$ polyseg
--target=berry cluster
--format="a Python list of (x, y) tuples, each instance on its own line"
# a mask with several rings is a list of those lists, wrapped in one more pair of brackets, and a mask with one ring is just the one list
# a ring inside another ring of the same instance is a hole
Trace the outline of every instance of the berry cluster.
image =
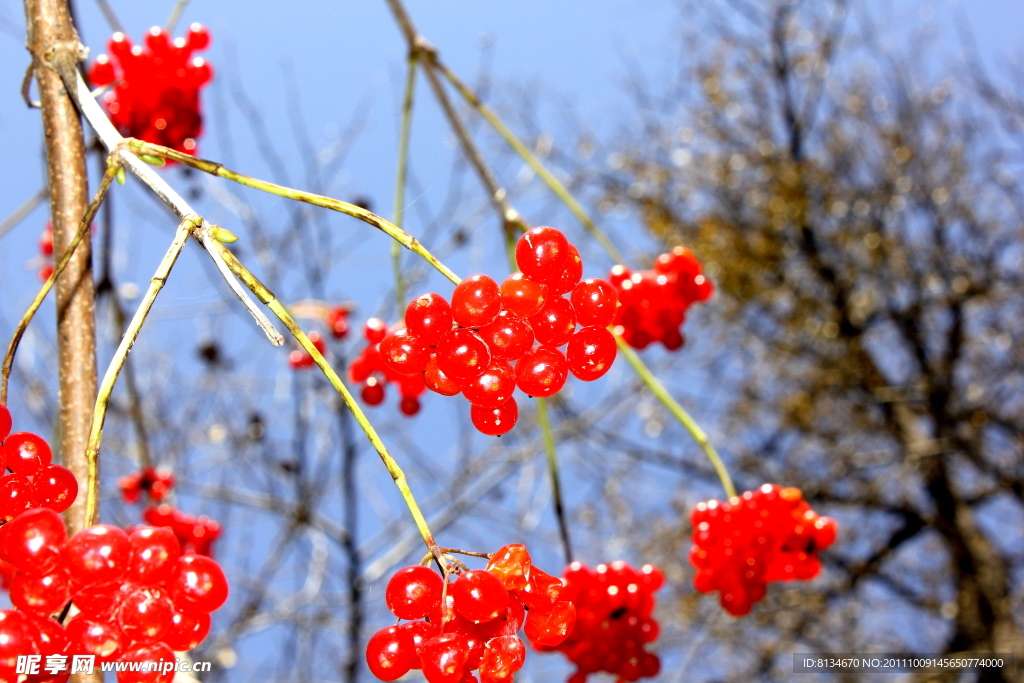
[(366, 321), (363, 332), (367, 345), (356, 359), (349, 365), (349, 378), (353, 383), (362, 385), (360, 394), (364, 403), (371, 406), (380, 405), (386, 398), (386, 386), (389, 382), (397, 385), (401, 396), (400, 409), (403, 414), (409, 417), (416, 415), (421, 407), (419, 398), (426, 390), (423, 374), (400, 374), (383, 362), (380, 349), (380, 344), (388, 334), (387, 324), (379, 318), (371, 318)]
[(517, 634), (522, 627), (534, 648), (556, 647), (566, 639), (576, 622), (576, 611), (573, 603), (564, 599), (562, 581), (534, 567), (524, 545), (506, 545), (491, 556), (485, 569), (464, 571), (455, 581), (447, 584), (441, 576), (427, 567), (413, 566), (398, 571), (389, 581), (385, 595), (388, 607), (400, 619), (415, 620), (378, 631), (369, 641), (366, 651), (367, 662), (372, 673), (383, 682), (397, 680), (413, 669), (421, 669), (428, 683), (476, 683), (477, 679), (471, 672), (478, 669), (480, 683), (504, 683), (513, 681), (515, 672), (522, 668), (526, 654), (525, 645)]
[[(315, 362), (312, 356), (306, 351), (300, 347), (291, 351), (288, 358), (289, 364), (293, 370), (305, 369), (309, 369), (315, 366)], [(306, 335), (312, 344), (322, 355), (326, 353), (326, 344), (322, 336), (317, 332), (310, 332)]]
[(221, 536), (221, 525), (207, 516), (194, 517), (169, 505), (165, 504), (145, 509), (143, 519), (151, 526), (169, 529), (176, 537), (183, 552), (207, 556), (212, 556), (212, 544)]
[(175, 484), (175, 480), (173, 474), (167, 470), (162, 469), (158, 470), (150, 465), (139, 471), (120, 478), (118, 483), (123, 499), (126, 503), (138, 503), (144, 493), (153, 502), (160, 502), (168, 494)]
[[(70, 538), (58, 513), (40, 507), (22, 513), (0, 529), (0, 555), (16, 568), (10, 584), (10, 599), (17, 610), (0, 612), (0, 680), (19, 680), (14, 673), (17, 655), (66, 656), (70, 654), (95, 655), (98, 661), (174, 661), (174, 652), (191, 650), (204, 639), (210, 628), (210, 614), (228, 599), (228, 583), (220, 566), (210, 558), (180, 552), (177, 540), (167, 528), (139, 527), (130, 534), (119, 528), (106, 525), (91, 526)], [(175, 672), (151, 672), (141, 677), (138, 672), (118, 673), (119, 683), (169, 683)], [(64, 609), (70, 599), (79, 612), (62, 624), (50, 617)]]
[(324, 316), (324, 323), (328, 331), (335, 339), (339, 340), (343, 339), (347, 336), (349, 329), (348, 317), (350, 312), (349, 308), (345, 306), (337, 306), (330, 309)]
[(617, 561), (607, 565), (599, 565), (593, 570), (578, 562), (572, 563), (563, 574), (563, 597), (576, 605), (577, 615), (576, 626), (567, 640), (556, 647), (545, 647), (540, 649), (562, 651), (578, 668), (569, 679), (567, 683), (584, 683), (589, 674), (603, 671), (616, 675), (618, 683), (656, 676), (661, 669), (658, 656), (645, 650), (644, 646), (658, 638), (659, 626), (652, 616), (654, 604), (653, 593), (663, 585), (664, 578), (660, 569), (647, 564), (637, 571), (625, 562)]
[(797, 488), (765, 484), (755, 491), (749, 491), (726, 502), (713, 501), (698, 504), (690, 513), (694, 530), (690, 561), (697, 570), (694, 581), (695, 589), (705, 593), (719, 590), (721, 606), (733, 616), (743, 616), (765, 595), (767, 583), (774, 581), (811, 580), (821, 571), (817, 553), (832, 544), (836, 538), (837, 524), (833, 519), (820, 516), (812, 510)]
[(43, 264), (39, 269), (38, 274), (40, 280), (46, 281), (54, 271), (54, 261), (53, 257), (54, 251), (53, 230), (51, 221), (47, 221), (39, 241), (39, 249)]
[(192, 24), (185, 37), (172, 40), (161, 27), (152, 27), (145, 36), (145, 48), (133, 45), (131, 40), (121, 32), (115, 33), (108, 42), (109, 57), (101, 54), (89, 69), (89, 78), (94, 86), (115, 85), (102, 97), (114, 125), (122, 134), (191, 154), (196, 152), (196, 140), (203, 130), (198, 90), (212, 79), (212, 69), (204, 59), (192, 56), (194, 52), (206, 49), (211, 41), (209, 31), (200, 24)]
[(0, 472), (11, 471), (0, 476), (0, 520), (10, 520), (26, 509), (41, 507), (60, 513), (68, 509), (77, 497), (78, 484), (73, 474), (67, 469), (59, 465), (51, 464), (52, 456), (50, 447), (40, 436), (27, 432), (10, 432), (12, 425), (11, 414), (5, 405), (0, 405)]
[[(584, 381), (593, 381), (607, 373), (616, 356), (616, 342), (608, 327), (612, 323), (619, 300), (613, 287), (601, 279), (582, 280), (583, 263), (577, 250), (560, 231), (550, 227), (537, 227), (525, 233), (516, 244), (515, 257), (519, 269), (500, 284), (482, 273), (468, 277), (455, 288), (450, 302), (436, 293), (423, 294), (412, 301), (405, 311), (405, 327), (392, 331), (380, 341), (379, 352), (384, 365), (400, 375), (422, 375), (426, 388), (448, 397), (461, 393), (471, 404), (471, 419), (481, 433), (499, 436), (511, 430), (518, 418), (518, 407), (513, 395), (516, 386), (529, 396), (548, 397), (562, 389), (569, 373)], [(558, 348), (568, 344), (565, 354)]]
[(615, 319), (615, 332), (634, 348), (642, 349), (658, 340), (671, 352), (682, 347), (685, 339), (680, 329), (685, 319), (686, 311), (692, 303), (706, 301), (713, 293), (713, 285), (704, 275), (701, 263), (688, 248), (677, 246), (667, 253), (661, 254), (654, 262), (653, 270), (633, 272), (626, 266), (616, 264), (611, 271), (608, 279), (616, 287), (621, 305)]

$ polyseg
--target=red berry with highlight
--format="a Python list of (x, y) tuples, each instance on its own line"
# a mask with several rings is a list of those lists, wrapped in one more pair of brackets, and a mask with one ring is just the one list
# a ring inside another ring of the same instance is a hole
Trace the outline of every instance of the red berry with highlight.
[(542, 398), (551, 396), (558, 392), (565, 384), (569, 370), (565, 356), (556, 348), (538, 345), (516, 363), (517, 386), (529, 396)]
[(436, 346), (443, 335), (452, 329), (453, 323), (453, 314), (451, 304), (442, 296), (435, 293), (426, 293), (415, 298), (408, 304), (405, 314), (405, 323), (410, 333), (430, 346)]
[(382, 320), (378, 318), (369, 318), (364, 325), (364, 336), (370, 344), (378, 344), (383, 340), (387, 333), (387, 324)]
[(532, 328), (527, 320), (507, 310), (502, 310), (494, 321), (478, 330), (480, 336), (488, 345), (495, 360), (513, 361), (517, 360), (533, 347), (534, 333)]
[(606, 328), (594, 326), (582, 328), (572, 336), (566, 350), (566, 355), (569, 371), (577, 378), (584, 381), (593, 381), (601, 377), (611, 368), (617, 353), (616, 343), (613, 335)]
[(559, 296), (549, 299), (539, 312), (529, 319), (530, 324), (533, 329), (537, 342), (542, 345), (557, 347), (567, 343), (575, 330), (576, 324), (576, 316), (572, 306), (569, 301), (563, 297)]
[(608, 327), (613, 322), (618, 306), (618, 295), (616, 289), (607, 281), (595, 278), (589, 278), (579, 283), (573, 290), (570, 296), (570, 300), (576, 314), (578, 323), (582, 326), (593, 326)]
[(505, 404), (497, 408), (485, 408), (472, 404), (470, 413), (472, 422), (478, 431), (484, 434), (492, 436), (500, 436), (511, 430), (515, 425), (518, 419), (518, 407), (514, 398), (510, 398)]
[(463, 395), (474, 405), (479, 407), (495, 409), (505, 404), (513, 395), (516, 385), (516, 374), (513, 368), (507, 361), (494, 360), (481, 375), (463, 384), (462, 389)]
[(388, 607), (397, 617), (408, 620), (424, 618), (434, 610), (440, 602), (443, 588), (443, 579), (438, 573), (426, 567), (418, 566), (410, 566), (397, 571), (389, 581), (385, 593), (385, 599)]
[(578, 251), (574, 245), (569, 244), (569, 255), (564, 264), (561, 272), (557, 278), (548, 281), (548, 287), (550, 295), (561, 295), (566, 294), (573, 290), (580, 281), (582, 277), (583, 269), (583, 263)]
[(436, 354), (439, 368), (446, 376), (459, 383), (464, 383), (482, 374), (491, 363), (491, 354), (487, 345), (481, 337), (469, 329), (456, 329), (447, 333), (438, 344)]
[(500, 286), (501, 304), (504, 309), (523, 318), (528, 318), (538, 312), (544, 304), (547, 297), (547, 287), (539, 282), (529, 279), (521, 272), (515, 272), (507, 277)]
[(477, 274), (467, 278), (457, 285), (453, 293), (451, 305), (454, 320), (461, 326), (467, 328), (479, 328), (493, 321), (501, 309), (501, 299), (497, 283), (487, 275)]
[(406, 329), (399, 329), (386, 335), (379, 347), (382, 359), (385, 365), (396, 373), (403, 375), (411, 375), (423, 372), (426, 368), (431, 355), (427, 343), (423, 340), (414, 336)]
[(34, 434), (26, 432), (18, 432), (9, 435), (3, 442), (4, 459), (8, 469), (17, 474), (31, 475), (51, 463), (52, 455), (50, 448), (44, 439)]
[(564, 234), (554, 228), (546, 226), (538, 226), (522, 235), (516, 245), (515, 258), (520, 271), (526, 276), (535, 281), (544, 284), (558, 280), (570, 255), (570, 245)]
[(439, 394), (447, 396), (453, 396), (458, 394), (461, 390), (460, 386), (441, 371), (438, 363), (436, 354), (432, 354), (423, 376), (425, 386), (432, 391)]

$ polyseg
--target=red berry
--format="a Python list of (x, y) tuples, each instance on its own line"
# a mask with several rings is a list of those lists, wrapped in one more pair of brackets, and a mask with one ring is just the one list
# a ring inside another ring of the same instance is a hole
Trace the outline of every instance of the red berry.
[(66, 528), (60, 516), (50, 509), (38, 508), (21, 513), (1, 528), (0, 537), (0, 550), (5, 560), (14, 565), (20, 572), (32, 576), (50, 575), (59, 565), (61, 549), (67, 538)]
[(694, 278), (695, 291), (696, 301), (706, 301), (713, 295), (714, 287), (710, 280), (703, 275), (699, 275)]
[(405, 630), (413, 640), (416, 650), (416, 654), (412, 668), (417, 669), (421, 669), (420, 656), (420, 651), (424, 642), (440, 634), (440, 628), (436, 625), (426, 621), (411, 621), (400, 625), (398, 628)]
[(411, 335), (407, 329), (400, 329), (386, 335), (379, 347), (382, 359), (386, 367), (401, 375), (410, 375), (423, 372), (430, 358), (430, 350), (425, 341)]
[(44, 615), (49, 615), (60, 611), (70, 599), (69, 577), (64, 569), (58, 568), (54, 572), (41, 576), (30, 576), (17, 571), (12, 578), (9, 589), (9, 593), (12, 604), (23, 611)]
[(170, 46), (170, 41), (166, 32), (160, 26), (153, 26), (146, 32), (145, 41), (146, 46), (151, 52), (156, 53), (168, 50)]
[(378, 318), (369, 318), (364, 325), (364, 335), (369, 344), (378, 344), (383, 340), (387, 333), (387, 324), (382, 320)]
[(502, 310), (494, 321), (478, 330), (478, 334), (487, 344), (495, 360), (516, 361), (532, 348), (534, 340), (534, 332), (527, 320), (506, 310)]
[(582, 328), (572, 336), (566, 350), (566, 354), (569, 370), (574, 376), (583, 381), (593, 381), (604, 375), (611, 367), (616, 357), (617, 349), (614, 337), (606, 328), (594, 326)]
[(169, 579), (180, 553), (179, 540), (169, 528), (151, 526), (138, 528), (130, 534), (129, 539), (132, 550), (131, 561), (126, 578), (133, 583), (143, 586), (161, 583)]
[(41, 468), (51, 463), (52, 457), (51, 450), (45, 440), (34, 434), (26, 432), (18, 432), (9, 435), (3, 442), (4, 458), (8, 469), (17, 474), (32, 475)]
[(210, 35), (208, 29), (199, 23), (192, 23), (189, 28), (186, 37), (187, 42), (189, 47), (197, 51), (201, 51), (207, 48), (210, 42)]
[[(4, 441), (10, 433), (13, 422), (11, 414), (8, 408), (4, 404), (0, 403), (0, 444)], [(0, 454), (2, 454), (2, 449), (0, 449)], [(0, 471), (2, 471), (3, 467), (0, 467)], [(1, 461), (0, 465), (4, 465)]]
[(540, 226), (530, 230), (520, 237), (515, 250), (516, 263), (523, 274), (533, 280), (542, 284), (546, 284), (559, 278), (570, 255), (569, 243), (564, 234), (552, 227)]
[(41, 636), (39, 630), (26, 614), (13, 610), (2, 610), (0, 614), (0, 680), (11, 681), (18, 681), (21, 677), (15, 673), (18, 656), (40, 655)]
[(397, 626), (392, 626), (383, 629), (374, 634), (368, 642), (366, 650), (366, 660), (371, 673), (381, 681), (394, 681), (403, 676), (412, 669), (416, 659), (416, 647), (409, 632)]
[(490, 364), (491, 354), (486, 343), (473, 331), (466, 329), (455, 329), (445, 334), (438, 344), (436, 352), (438, 367), (446, 376), (459, 383), (464, 383), (482, 374)]
[(503, 547), (494, 553), (486, 566), (485, 570), (497, 576), (507, 590), (520, 590), (526, 587), (528, 583), (528, 578), (531, 568), (531, 558), (525, 546), (521, 544), (510, 544)]
[(66, 542), (61, 552), (62, 561), (71, 578), (73, 588), (105, 583), (119, 580), (127, 570), (131, 559), (132, 546), (127, 534), (120, 528), (107, 525), (97, 525), (78, 532)]
[(166, 631), (162, 637), (162, 641), (177, 652), (189, 651), (198, 646), (208, 634), (211, 626), (211, 618), (209, 614), (191, 614), (176, 611), (173, 615)]
[[(43, 658), (41, 669), (45, 669), (46, 658), (55, 655), (69, 655), (70, 644), (63, 626), (50, 616), (26, 615), (38, 634), (38, 641), (39, 652)], [(68, 662), (64, 669), (64, 673), (60, 673), (52, 678), (45, 674), (38, 676), (30, 676), (27, 683), (65, 683), (71, 668)]]
[(608, 327), (613, 322), (618, 306), (618, 295), (616, 289), (604, 279), (590, 278), (579, 283), (571, 293), (570, 300), (576, 314), (578, 323), (582, 326), (591, 326)]
[(342, 339), (346, 337), (349, 331), (348, 316), (348, 309), (341, 307), (337, 307), (329, 311), (325, 318), (325, 325), (334, 338), (338, 339)]
[(515, 272), (508, 276), (500, 286), (501, 304), (504, 309), (523, 318), (528, 318), (538, 312), (543, 306), (547, 296), (547, 289), (545, 285), (528, 278), (521, 272)]
[(420, 649), (420, 657), (423, 673), (429, 683), (462, 683), (466, 668), (466, 663), (469, 656), (468, 644), (464, 635), (454, 633), (443, 633), (424, 642)]
[(572, 306), (569, 301), (563, 297), (559, 296), (548, 300), (540, 311), (529, 319), (538, 343), (544, 345), (555, 347), (562, 346), (568, 342), (576, 327), (576, 316)]
[(469, 620), (478, 623), (490, 621), (501, 615), (508, 606), (508, 592), (496, 576), (486, 571), (473, 571), (465, 572), (449, 589), (454, 599), (454, 607), (457, 613)]
[(123, 633), (132, 641), (139, 643), (150, 643), (159, 639), (170, 625), (175, 611), (174, 606), (164, 589), (156, 586), (136, 587), (122, 598), (116, 613), (118, 625)]
[(474, 406), (493, 409), (499, 408), (512, 398), (516, 385), (516, 372), (508, 362), (495, 360), (491, 362), (487, 369), (478, 377), (463, 384), (462, 389), (463, 394)]
[(580, 281), (583, 271), (583, 265), (582, 260), (575, 246), (571, 244), (569, 246), (569, 255), (565, 262), (562, 270), (558, 277), (548, 282), (549, 295), (560, 295), (568, 293), (573, 290)]
[(401, 398), (400, 405), (400, 411), (405, 415), (409, 417), (415, 416), (420, 411), (421, 407), (420, 401), (417, 397), (408, 396)]
[(90, 84), (95, 87), (99, 87), (111, 84), (116, 80), (116, 75), (114, 67), (108, 56), (104, 54), (100, 54), (90, 68), (88, 74)]
[(33, 475), (36, 501), (38, 505), (48, 508), (56, 512), (61, 513), (68, 509), (75, 501), (78, 491), (78, 482), (70, 470), (59, 465), (50, 464), (44, 467)]
[(11, 519), (23, 512), (36, 506), (36, 494), (34, 485), (31, 479), (23, 475), (17, 474), (10, 474), (0, 478), (0, 519)]
[(569, 370), (565, 356), (557, 348), (538, 346), (533, 349), (517, 362), (516, 367), (517, 385), (526, 394), (533, 397), (548, 397), (555, 394), (564, 386)]
[(174, 572), (167, 585), (170, 590), (175, 607), (182, 612), (193, 613), (209, 613), (215, 611), (227, 600), (229, 589), (227, 580), (221, 567), (213, 560), (207, 557), (198, 555), (187, 555), (178, 559)]
[(436, 393), (447, 396), (453, 396), (458, 394), (461, 390), (458, 384), (441, 371), (437, 359), (436, 354), (432, 354), (429, 362), (423, 376), (424, 382), (427, 388)]
[(656, 272), (664, 274), (672, 273), (685, 275), (692, 279), (702, 273), (702, 266), (691, 250), (682, 246), (675, 246), (670, 253), (661, 254), (655, 261), (653, 267)]
[(487, 275), (477, 274), (464, 279), (455, 289), (453, 293), (451, 306), (454, 319), (460, 326), (467, 328), (479, 328), (493, 321), (497, 316), (501, 308), (501, 299), (497, 283)]
[(506, 635), (493, 638), (486, 643), (480, 665), (481, 683), (503, 683), (513, 681), (515, 672), (522, 668), (526, 655), (525, 646), (521, 639), (514, 635)]
[(472, 404), (470, 413), (472, 422), (478, 431), (486, 435), (499, 436), (508, 432), (514, 427), (518, 419), (518, 407), (514, 398), (510, 398), (507, 403), (498, 408), (485, 408)]
[(440, 602), (443, 588), (443, 579), (438, 573), (426, 567), (418, 566), (410, 566), (396, 572), (389, 581), (385, 593), (385, 599), (388, 607), (397, 617), (408, 620), (424, 618), (433, 611)]
[(376, 406), (383, 402), (385, 398), (385, 390), (383, 384), (375, 377), (369, 377), (361, 391), (361, 397), (364, 403), (371, 406)]
[(95, 655), (100, 662), (112, 661), (121, 653), (128, 641), (115, 624), (91, 618), (84, 614), (78, 614), (65, 624), (66, 634), (71, 643), (71, 649), (73, 653), (80, 654)]
[(92, 584), (77, 590), (72, 584), (72, 601), (79, 610), (90, 618), (107, 621), (113, 618), (113, 611), (117, 607), (120, 594), (121, 582), (111, 582), (102, 584)]
[(405, 322), (410, 333), (430, 346), (436, 346), (443, 335), (452, 329), (453, 323), (453, 314), (451, 304), (442, 296), (435, 293), (427, 293), (421, 295), (408, 304), (405, 314)]
[(118, 656), (118, 662), (153, 662), (155, 666), (140, 667), (134, 671), (127, 668), (116, 673), (117, 683), (171, 683), (175, 676), (174, 666), (176, 659), (174, 652), (166, 643), (161, 642), (144, 645), (132, 644), (131, 649)]
[(548, 611), (530, 610), (527, 617), (525, 627), (525, 634), (534, 646), (556, 647), (564, 641), (572, 630), (576, 620), (576, 613), (575, 606), (570, 602), (562, 600), (555, 602)]

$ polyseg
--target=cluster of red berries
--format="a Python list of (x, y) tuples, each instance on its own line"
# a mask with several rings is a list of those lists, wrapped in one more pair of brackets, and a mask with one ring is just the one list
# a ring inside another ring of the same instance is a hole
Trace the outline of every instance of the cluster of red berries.
[(562, 651), (578, 668), (569, 679), (567, 683), (584, 683), (589, 674), (603, 671), (616, 675), (618, 683), (656, 676), (660, 670), (660, 661), (657, 655), (645, 650), (644, 646), (658, 638), (659, 626), (652, 616), (654, 601), (653, 595), (664, 583), (663, 573), (656, 567), (647, 564), (638, 571), (621, 560), (599, 566), (592, 570), (579, 562), (572, 563), (564, 572), (562, 597), (575, 603), (577, 615), (576, 625), (568, 639), (556, 647), (544, 647), (540, 649)]
[[(520, 271), (509, 276), (501, 285), (482, 273), (466, 278), (455, 289), (450, 302), (437, 293), (426, 293), (413, 300), (405, 311), (405, 327), (391, 331), (379, 343), (379, 354), (384, 365), (400, 375), (422, 375), (426, 388), (448, 397), (461, 393), (470, 403), (473, 425), (484, 434), (500, 436), (513, 428), (519, 416), (513, 393), (517, 386), (529, 396), (548, 397), (562, 389), (569, 373), (584, 381), (595, 381), (609, 370), (616, 356), (616, 341), (607, 327), (612, 323), (619, 300), (613, 287), (601, 279), (582, 280), (583, 264), (577, 250), (560, 231), (550, 227), (537, 227), (525, 233), (516, 244), (515, 257)], [(565, 354), (559, 349), (568, 344)]]
[[(15, 567), (9, 591), (15, 610), (0, 612), (0, 680), (18, 680), (15, 670), (17, 655), (41, 655), (43, 659), (74, 654), (95, 656), (98, 661), (174, 661), (174, 653), (193, 649), (206, 637), (210, 627), (210, 613), (227, 601), (228, 584), (222, 569), (213, 559), (193, 554), (182, 554), (174, 534), (163, 528), (141, 527), (129, 534), (115, 526), (97, 525), (79, 532), (69, 539), (62, 518), (51, 510), (40, 508), (24, 512), (0, 528), (0, 555)], [(118, 672), (118, 683), (169, 683), (175, 672)], [(64, 611), (69, 599), (79, 611), (62, 625), (50, 616)], [(44, 675), (39, 681), (54, 679)]]
[(185, 37), (172, 40), (161, 27), (152, 27), (145, 36), (145, 47), (133, 45), (131, 40), (121, 32), (115, 33), (108, 42), (109, 57), (101, 54), (89, 69), (89, 78), (94, 86), (115, 85), (102, 97), (114, 125), (122, 134), (191, 154), (196, 152), (196, 140), (203, 130), (198, 90), (212, 79), (212, 69), (204, 59), (192, 56), (194, 52), (206, 49), (211, 41), (209, 31), (200, 24), (191, 24)]
[(39, 269), (38, 274), (40, 280), (45, 281), (51, 276), (54, 270), (54, 261), (53, 257), (54, 251), (53, 230), (51, 221), (47, 221), (39, 241), (39, 249), (43, 264)]
[(198, 517), (185, 513), (167, 504), (147, 508), (143, 514), (143, 519), (151, 526), (169, 529), (176, 537), (180, 545), (182, 552), (206, 556), (212, 556), (212, 544), (221, 536), (221, 525), (205, 515)]
[(698, 504), (691, 512), (693, 531), (690, 561), (697, 570), (694, 581), (695, 588), (702, 593), (720, 591), (720, 603), (733, 616), (743, 616), (765, 595), (767, 583), (775, 581), (810, 580), (820, 572), (820, 563), (817, 554), (835, 541), (838, 526), (833, 519), (820, 516), (810, 508), (799, 489), (766, 484), (755, 491), (749, 491), (726, 502), (713, 501)]
[(661, 255), (654, 262), (653, 270), (633, 272), (626, 266), (616, 264), (611, 271), (608, 279), (616, 287), (621, 305), (615, 319), (615, 332), (634, 348), (642, 349), (658, 340), (671, 352), (682, 347), (685, 339), (680, 329), (685, 319), (686, 312), (691, 304), (708, 300), (713, 294), (713, 285), (703, 274), (703, 267), (691, 250), (678, 246)]
[(159, 502), (168, 494), (175, 484), (175, 478), (170, 471), (148, 466), (139, 471), (120, 478), (118, 484), (124, 501), (131, 504), (138, 503), (143, 495), (147, 496), (150, 501)]
[(398, 385), (401, 398), (399, 406), (402, 413), (409, 417), (416, 415), (421, 407), (419, 398), (426, 390), (423, 374), (402, 374), (397, 372), (384, 362), (380, 351), (380, 344), (388, 334), (387, 324), (379, 318), (371, 318), (366, 321), (363, 330), (367, 345), (356, 359), (349, 365), (349, 378), (353, 383), (362, 385), (360, 395), (364, 403), (371, 406), (380, 405), (386, 398), (386, 386), (389, 382)]
[(25, 510), (40, 507), (47, 508), (59, 513), (68, 509), (77, 497), (78, 484), (73, 474), (66, 468), (51, 463), (52, 455), (50, 447), (40, 436), (27, 432), (11, 433), (12, 421), (10, 411), (0, 403), (0, 472), (11, 471), (0, 476), (0, 520), (9, 520)]
[(480, 683), (509, 683), (525, 662), (526, 648), (517, 634), (522, 627), (534, 648), (556, 647), (568, 637), (577, 619), (573, 603), (564, 598), (562, 581), (535, 568), (525, 547), (516, 544), (505, 546), (491, 556), (485, 569), (465, 571), (454, 581), (447, 584), (439, 574), (426, 567), (414, 566), (401, 569), (389, 580), (385, 595), (387, 606), (400, 619), (416, 620), (379, 630), (367, 643), (366, 658), (371, 672), (382, 681), (395, 681), (414, 669), (421, 669), (428, 683), (476, 683), (478, 679), (471, 672), (478, 669)]

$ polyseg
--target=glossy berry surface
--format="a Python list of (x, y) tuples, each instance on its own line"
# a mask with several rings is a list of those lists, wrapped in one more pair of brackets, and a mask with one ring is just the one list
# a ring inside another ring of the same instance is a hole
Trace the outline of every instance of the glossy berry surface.
[(527, 277), (521, 272), (515, 272), (508, 276), (499, 287), (502, 308), (522, 318), (528, 318), (538, 312), (545, 303), (547, 296), (547, 290), (546, 286)]
[(10, 433), (13, 425), (12, 415), (6, 405), (0, 403), (0, 443), (2, 443)]
[(473, 405), (483, 408), (498, 409), (511, 399), (516, 387), (516, 372), (508, 362), (494, 359), (481, 375), (467, 382), (462, 385), (462, 393)]
[(578, 324), (585, 327), (590, 326), (609, 327), (614, 320), (618, 306), (618, 294), (615, 288), (605, 280), (594, 278), (589, 278), (576, 285), (570, 296), (570, 301), (576, 314)]
[(228, 583), (223, 571), (215, 561), (207, 557), (198, 555), (187, 555), (178, 559), (168, 584), (174, 604), (181, 611), (191, 613), (211, 613), (224, 604), (228, 596)]
[(491, 353), (486, 343), (473, 331), (466, 329), (455, 329), (444, 335), (438, 344), (436, 354), (439, 368), (446, 376), (461, 384), (481, 375), (491, 363)]
[(20, 514), (0, 529), (0, 554), (20, 572), (30, 576), (40, 576), (48, 574), (57, 569), (60, 564), (60, 554), (67, 538), (67, 532), (63, 521), (57, 513), (49, 509), (37, 508)]
[(50, 447), (40, 436), (27, 432), (18, 432), (8, 435), (3, 442), (3, 455), (7, 468), (17, 474), (32, 475), (45, 466), (51, 464), (52, 456)]
[(420, 619), (426, 617), (441, 600), (443, 581), (438, 573), (426, 567), (418, 566), (410, 566), (396, 572), (389, 581), (385, 593), (386, 604), (393, 614), (402, 619)]
[(476, 429), (485, 435), (500, 436), (511, 430), (517, 422), (519, 413), (515, 398), (510, 398), (506, 403), (497, 408), (486, 408), (472, 404), (470, 412), (471, 420)]
[(576, 324), (576, 316), (570, 301), (560, 296), (549, 299), (538, 313), (529, 319), (535, 335), (537, 343), (548, 346), (558, 347), (567, 343), (575, 330)]
[(594, 326), (582, 328), (571, 337), (566, 350), (566, 355), (569, 371), (577, 378), (583, 381), (593, 381), (603, 376), (611, 367), (617, 355), (617, 349), (614, 337), (606, 328)]
[(443, 335), (452, 329), (453, 321), (452, 307), (444, 297), (435, 293), (426, 293), (415, 298), (408, 304), (405, 314), (405, 322), (410, 334), (430, 346), (436, 346)]
[(550, 295), (562, 295), (571, 292), (581, 280), (583, 272), (583, 263), (578, 251), (574, 245), (570, 244), (568, 256), (563, 265), (560, 273), (558, 276), (547, 281), (547, 285)]
[(33, 475), (33, 481), (35, 492), (35, 501), (36, 505), (61, 513), (67, 510), (77, 498), (78, 490), (78, 481), (66, 467), (51, 464), (42, 468)]
[(493, 359), (503, 361), (516, 361), (532, 348), (534, 340), (533, 328), (527, 320), (506, 310), (502, 310), (494, 321), (478, 330), (478, 335), (483, 339), (490, 349)]
[(369, 639), (366, 650), (366, 658), (367, 664), (372, 674), (382, 681), (394, 681), (402, 677), (412, 669), (417, 659), (416, 648), (411, 635), (408, 631), (397, 626), (391, 626), (380, 630)]
[(68, 570), (73, 586), (80, 587), (95, 584), (104, 584), (120, 580), (128, 568), (131, 558), (131, 543), (127, 535), (122, 529), (108, 525), (97, 525), (78, 532), (67, 541), (62, 550), (62, 563)]
[(378, 318), (369, 318), (364, 325), (364, 336), (370, 344), (378, 344), (383, 340), (387, 333), (387, 326), (386, 322)]
[(389, 333), (380, 343), (380, 354), (385, 365), (396, 374), (409, 375), (424, 372), (431, 355), (426, 341), (414, 336), (406, 329), (400, 329)]
[(522, 235), (516, 245), (515, 258), (519, 270), (530, 279), (543, 284), (558, 280), (570, 255), (570, 245), (564, 234), (554, 228), (546, 226), (539, 226), (528, 231)]
[(516, 367), (517, 385), (526, 394), (533, 397), (548, 397), (558, 392), (564, 385), (569, 372), (567, 360), (560, 350), (551, 347), (539, 346), (533, 349), (517, 362)]
[(424, 373), (424, 382), (426, 387), (433, 392), (446, 396), (453, 396), (458, 394), (461, 390), (460, 386), (441, 371), (437, 361), (436, 354), (433, 354)]
[(451, 307), (454, 319), (462, 328), (479, 328), (493, 321), (497, 316), (501, 308), (501, 299), (497, 283), (487, 275), (477, 274), (464, 279), (455, 289), (452, 296)]
[(470, 621), (478, 623), (494, 620), (505, 611), (508, 603), (508, 593), (499, 579), (488, 571), (470, 571), (461, 575), (450, 590), (454, 600), (454, 608), (457, 613)]

